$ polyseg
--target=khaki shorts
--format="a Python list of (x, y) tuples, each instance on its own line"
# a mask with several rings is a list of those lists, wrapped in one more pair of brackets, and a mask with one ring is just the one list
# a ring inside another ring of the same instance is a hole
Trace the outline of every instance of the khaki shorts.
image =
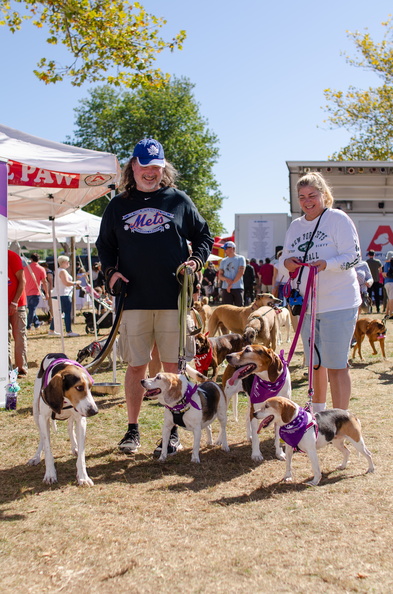
[[(120, 326), (119, 349), (122, 359), (130, 365), (135, 366), (146, 365), (151, 359), (151, 352), (156, 341), (161, 361), (168, 363), (177, 363), (179, 352), (179, 315), (177, 310), (124, 310)], [(190, 361), (195, 354), (193, 350), (194, 342), (187, 337), (187, 349), (187, 357)]]

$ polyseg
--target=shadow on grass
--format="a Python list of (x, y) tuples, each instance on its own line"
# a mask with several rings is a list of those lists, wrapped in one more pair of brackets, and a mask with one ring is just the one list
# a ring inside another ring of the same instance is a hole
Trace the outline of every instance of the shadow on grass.
[[(199, 492), (245, 475), (261, 465), (251, 460), (251, 445), (247, 443), (236, 443), (231, 445), (230, 453), (222, 451), (219, 446), (202, 446), (200, 454), (201, 464), (191, 463), (191, 448), (186, 448), (175, 456), (169, 458), (165, 463), (161, 463), (150, 455), (140, 454), (133, 456), (126, 456), (111, 448), (86, 457), (86, 463), (88, 474), (96, 485), (124, 484), (141, 485), (152, 482), (152, 489), (176, 492), (188, 491)], [(43, 459), (38, 466), (19, 465), (6, 469), (0, 470), (0, 483), (2, 487), (0, 495), (0, 504), (5, 505), (26, 496), (54, 490), (62, 489), (66, 486), (76, 485), (76, 458), (71, 455), (64, 454), (55, 458), (56, 468), (59, 483), (47, 485), (42, 482), (45, 471), (45, 463)], [(266, 461), (275, 459), (273, 438), (261, 443), (261, 451)], [(154, 481), (161, 481), (167, 477), (180, 479), (173, 484), (158, 484)], [(0, 520), (6, 521), (23, 519), (23, 516), (0, 516)]]

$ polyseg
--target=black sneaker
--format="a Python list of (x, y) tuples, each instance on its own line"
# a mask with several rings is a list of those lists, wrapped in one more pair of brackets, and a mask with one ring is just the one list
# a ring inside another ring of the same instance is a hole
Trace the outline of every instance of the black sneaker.
[(118, 445), (120, 451), (126, 454), (130, 454), (136, 452), (140, 446), (140, 438), (139, 431), (135, 430), (127, 431), (123, 438)]
[[(171, 434), (170, 439), (168, 444), (167, 453), (168, 456), (175, 455), (178, 451), (182, 451), (183, 447), (177, 434)], [(160, 458), (162, 451), (162, 439), (157, 444), (157, 446), (153, 453), (153, 457)]]

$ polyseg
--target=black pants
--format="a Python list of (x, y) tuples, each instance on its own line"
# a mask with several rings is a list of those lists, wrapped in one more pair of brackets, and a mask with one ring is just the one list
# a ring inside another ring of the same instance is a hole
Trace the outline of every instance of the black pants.
[(377, 312), (379, 313), (380, 307), (380, 290), (382, 286), (380, 282), (374, 282), (372, 286), (368, 288), (368, 292), (371, 300), (374, 294), (374, 300)]
[(221, 289), (222, 303), (227, 304), (235, 305), (240, 307), (244, 305), (244, 293), (243, 289), (231, 289), (229, 294), (226, 289)]

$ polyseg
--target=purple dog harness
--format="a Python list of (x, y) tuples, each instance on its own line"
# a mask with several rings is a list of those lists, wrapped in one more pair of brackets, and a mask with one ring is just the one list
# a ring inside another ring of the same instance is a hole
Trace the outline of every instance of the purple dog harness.
[(44, 373), (42, 385), (42, 389), (46, 388), (49, 382), (48, 380), (51, 372), (55, 366), (63, 364), (66, 365), (72, 365), (83, 369), (88, 377), (92, 383), (95, 383), (93, 379), (87, 371), (82, 365), (75, 361), (67, 359), (54, 359), (48, 366)]
[(300, 408), (297, 416), (289, 423), (279, 428), (279, 434), (282, 440), (297, 451), (301, 451), (298, 447), (299, 442), (300, 442), (307, 430), (314, 426), (317, 437), (318, 431), (318, 426), (315, 417), (312, 416), (311, 420), (309, 421), (308, 413), (304, 408)]
[(282, 350), (279, 356), (283, 364), (283, 370), (281, 374), (274, 383), (267, 380), (264, 380), (256, 375), (254, 377), (251, 390), (250, 397), (251, 404), (259, 404), (264, 402), (271, 397), (277, 396), (283, 387), (287, 378), (287, 363), (284, 359), (284, 351)]
[(180, 402), (176, 406), (172, 407), (165, 405), (166, 408), (172, 412), (184, 412), (188, 405), (192, 406), (198, 410), (202, 409), (193, 401), (192, 397), (198, 389), (198, 383), (194, 386), (188, 384), (184, 395)]

